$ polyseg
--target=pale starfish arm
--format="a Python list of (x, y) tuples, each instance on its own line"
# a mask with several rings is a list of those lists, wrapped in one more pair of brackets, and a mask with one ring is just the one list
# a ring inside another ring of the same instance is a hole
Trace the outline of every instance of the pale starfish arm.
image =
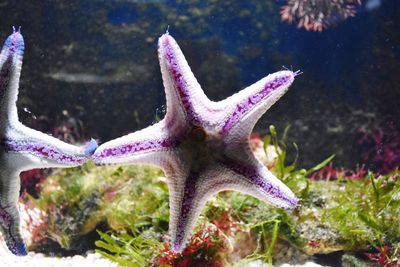
[(20, 187), (20, 181), (18, 172), (11, 172), (4, 169), (0, 169), (0, 180), (1, 184), (0, 191), (1, 196), (0, 201), (0, 229), (6, 242), (7, 246), (12, 253), (16, 255), (21, 256), (27, 255), (27, 251), (20, 232), (20, 218), (18, 210), (18, 202)]
[(141, 130), (104, 143), (97, 149), (92, 157), (95, 163), (99, 165), (108, 164), (122, 164), (141, 163), (161, 166), (168, 161), (168, 157), (172, 154), (179, 141), (179, 136), (170, 136), (165, 128), (165, 120)]
[(168, 182), (170, 197), (169, 196), (170, 208), (169, 231), (171, 248), (175, 251), (179, 252), (183, 251), (192, 233), (198, 218), (209, 197), (210, 188), (206, 187), (206, 188), (201, 184), (201, 180), (206, 178), (193, 171), (185, 174), (181, 172), (175, 173), (173, 174), (179, 176), (172, 176), (168, 175)]
[(276, 207), (287, 209), (293, 209), (299, 205), (298, 202), (299, 200), (289, 188), (269, 171), (260, 163), (256, 165), (247, 165), (233, 161), (225, 161), (223, 164), (227, 170), (227, 173), (233, 177), (236, 177), (234, 184), (238, 184), (234, 190), (248, 194), (257, 198)]
[(224, 109), (225, 117), (218, 126), (219, 131), (224, 135), (229, 136), (236, 136), (240, 133), (241, 136), (247, 137), (251, 132), (255, 124), (262, 115), (287, 91), (297, 73), (292, 71), (284, 70), (269, 75), (259, 81), (228, 98), (218, 103), (218, 105), (226, 107)]
[(0, 128), (8, 121), (18, 121), (18, 116), (16, 103), (18, 95), (19, 80), (21, 72), (24, 47), (24, 41), (22, 36), (19, 31), (15, 31), (8, 37), (3, 46), (0, 56)]
[(81, 165), (87, 161), (93, 153), (97, 146), (96, 142), (93, 140), (84, 146), (80, 147), (69, 144), (51, 136), (27, 127), (18, 122), (14, 122), (6, 128), (6, 133), (4, 138), (2, 138), (1, 143), (6, 154), (17, 154), (19, 155), (14, 161), (10, 162), (10, 167), (16, 170), (21, 171), (28, 170), (34, 168), (67, 167), (72, 167)]
[(246, 181), (249, 185), (237, 190), (248, 194), (260, 199), (277, 207), (288, 209), (294, 209), (298, 204), (298, 199), (290, 189), (270, 172), (253, 154), (246, 139), (246, 142), (231, 142), (229, 148), (224, 150), (224, 158), (218, 161), (226, 168), (227, 175), (239, 177), (236, 179)]
[(222, 191), (233, 190), (241, 192), (255, 197), (275, 206), (289, 209), (296, 208), (298, 200), (288, 188), (268, 171), (264, 168), (256, 169), (236, 164), (230, 163), (224, 163), (214, 164), (208, 168), (205, 172), (197, 173), (192, 171), (185, 175), (186, 179), (181, 179), (184, 174), (180, 172), (179, 178), (169, 178), (168, 182), (170, 193), (170, 223), (169, 227), (171, 248), (175, 251), (181, 252), (186, 246), (196, 224), (197, 220), (207, 201), (213, 196)]
[(161, 70), (167, 101), (167, 111), (166, 118), (168, 122), (173, 121), (177, 123), (187, 121), (195, 125), (199, 125), (205, 119), (201, 116), (210, 104), (212, 102), (206, 97), (204, 93), (192, 72), (180, 48), (174, 39), (169, 33), (166, 33), (160, 37), (158, 43), (158, 52)]
[(15, 31), (9, 36), (4, 45), (0, 55), (0, 99), (1, 103), (0, 110), (0, 134), (1, 138), (0, 142), (6, 153), (16, 153), (21, 154), (17, 161), (11, 163), (13, 169), (20, 171), (35, 168), (74, 166), (80, 165), (88, 159), (92, 151), (65, 143), (55, 138), (32, 129), (25, 126), (19, 122), (16, 103), (18, 95), (19, 80), (21, 71), (24, 45), (23, 38), (19, 31)]

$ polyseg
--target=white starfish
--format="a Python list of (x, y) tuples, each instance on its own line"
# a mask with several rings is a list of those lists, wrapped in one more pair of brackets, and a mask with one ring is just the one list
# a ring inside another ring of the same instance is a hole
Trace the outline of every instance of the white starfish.
[(177, 43), (167, 32), (159, 38), (158, 51), (167, 102), (167, 112), (163, 120), (149, 127), (103, 144), (96, 151), (93, 158), (97, 164), (122, 164), (139, 163), (152, 164), (160, 167), (166, 172), (170, 193), (170, 221), (169, 225), (171, 248), (177, 252), (184, 249), (202, 209), (209, 198), (222, 190), (236, 190), (250, 195), (279, 207), (292, 209), (297, 206), (298, 198), (260, 162), (256, 159), (249, 147), (249, 136), (255, 124), (265, 111), (269, 109), (287, 90), (298, 73), (286, 70), (269, 75), (247, 88), (220, 102), (213, 102), (206, 97), (190, 69)]
[(55, 138), (25, 126), (19, 122), (16, 103), (18, 95), (18, 91), (24, 47), (24, 43), (22, 35), (14, 29), (14, 31), (5, 42), (0, 55), (0, 184), (0, 229), (4, 237), (8, 247), (12, 253), (20, 256), (28, 254), (19, 230), (20, 224), (20, 219), (17, 204), (19, 196), (20, 186), (20, 181), (19, 176), (20, 172), (36, 168), (63, 167), (71, 167), (81, 165), (87, 160), (97, 147), (95, 141), (89, 142), (86, 147), (82, 148), (65, 143)]

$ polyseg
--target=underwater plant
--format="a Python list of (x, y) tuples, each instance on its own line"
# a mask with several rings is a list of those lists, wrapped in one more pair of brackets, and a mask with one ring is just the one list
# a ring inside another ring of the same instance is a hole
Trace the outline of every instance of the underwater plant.
[(287, 4), (281, 7), (281, 20), (290, 23), (297, 23), (297, 28), (303, 28), (308, 31), (316, 31), (320, 32), (342, 20), (355, 16), (356, 12), (356, 6), (361, 4), (361, 0), (287, 0)]
[(0, 174), (1, 183), (0, 194), (1, 198), (0, 203), (0, 229), (5, 239), (7, 246), (12, 253), (19, 256), (23, 256), (27, 254), (26, 248), (20, 233), (20, 218), (18, 208), (18, 202), (20, 186), (20, 179), (19, 174), (23, 171), (39, 168), (62, 167), (72, 167), (81, 165), (86, 162), (97, 147), (95, 140), (84, 147), (79, 147), (68, 144), (53, 137), (27, 127), (19, 121), (17, 107), (16, 103), (18, 98), (19, 80), (21, 72), (24, 47), (24, 41), (19, 29), (13, 32), (7, 39), (4, 44), (0, 54), (0, 161), (1, 165)]
[(311, 181), (318, 180), (324, 180), (328, 181), (332, 179), (360, 179), (364, 178), (367, 173), (367, 171), (365, 165), (358, 166), (357, 165), (356, 170), (347, 170), (343, 168), (337, 168), (333, 167), (333, 163), (331, 162), (318, 171), (313, 173), (310, 177)]
[(165, 171), (170, 192), (170, 214), (169, 227), (171, 248), (178, 252), (183, 251), (202, 209), (211, 197), (224, 190), (236, 190), (253, 196), (281, 208), (294, 209), (298, 202), (297, 197), (259, 161), (255, 157), (249, 148), (249, 137), (256, 122), (286, 91), (300, 72), (285, 70), (271, 74), (225, 100), (214, 102), (207, 98), (190, 69), (183, 54), (175, 40), (167, 32), (159, 38), (158, 46), (159, 58), (167, 101), (167, 111), (164, 120), (144, 129), (102, 144), (93, 155), (93, 159), (96, 164), (124, 164), (143, 163), (159, 166)]
[[(370, 260), (379, 264), (379, 266), (390, 267), (396, 267), (400, 266), (398, 255), (389, 255), (390, 251), (389, 252), (390, 248), (388, 245), (386, 245), (382, 247), (378, 247), (377, 252), (366, 253), (367, 256)], [(396, 250), (400, 249), (400, 247), (399, 246)]]

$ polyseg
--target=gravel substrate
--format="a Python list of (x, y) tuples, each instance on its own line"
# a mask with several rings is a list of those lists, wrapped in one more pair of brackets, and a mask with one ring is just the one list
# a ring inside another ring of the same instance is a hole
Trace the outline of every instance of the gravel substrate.
[(29, 252), (28, 256), (22, 257), (18, 257), (11, 254), (7, 249), (0, 245), (0, 266), (11, 267), (73, 267), (89, 267), (93, 266), (98, 267), (117, 267), (117, 265), (113, 263), (106, 259), (102, 258), (100, 254), (94, 253), (89, 254), (86, 256), (82, 256), (78, 255), (70, 257), (50, 257), (40, 253)]
[[(27, 267), (25, 266), (34, 267), (89, 267), (93, 266), (98, 267), (117, 267), (117, 264), (113, 263), (106, 259), (102, 258), (100, 254), (94, 253), (89, 254), (85, 256), (76, 255), (71, 257), (50, 257), (40, 253), (29, 252), (28, 256), (22, 257), (18, 257), (13, 255), (7, 251), (4, 247), (0, 246), (0, 266), (11, 267)], [(308, 262), (301, 265), (293, 265), (285, 264), (281, 267), (323, 267), (320, 265), (312, 262)], [(259, 261), (255, 261), (249, 264), (245, 267), (267, 267), (268, 265)]]

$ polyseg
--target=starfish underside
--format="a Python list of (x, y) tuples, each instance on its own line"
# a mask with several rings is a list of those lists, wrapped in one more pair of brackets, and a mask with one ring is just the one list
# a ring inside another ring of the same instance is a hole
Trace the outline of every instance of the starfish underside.
[(20, 233), (20, 218), (18, 208), (18, 202), (20, 187), (20, 180), (19, 176), (20, 172), (36, 168), (63, 167), (71, 167), (80, 165), (89, 159), (91, 155), (97, 147), (95, 141), (91, 141), (88, 145), (82, 148), (65, 143), (55, 138), (25, 126), (19, 121), (16, 102), (18, 95), (18, 91), (24, 47), (24, 41), (22, 36), (19, 31), (14, 31), (5, 42), (0, 54), (0, 230), (6, 242), (7, 246), (12, 253), (21, 256), (27, 254), (27, 250)]
[(98, 164), (125, 164), (140, 163), (156, 165), (162, 168), (166, 174), (170, 192), (170, 221), (169, 226), (171, 248), (177, 252), (184, 249), (202, 209), (209, 198), (224, 190), (236, 190), (250, 195), (279, 207), (290, 209), (297, 206), (298, 200), (291, 190), (272, 174), (251, 152), (249, 144), (249, 136), (256, 122), (287, 90), (298, 73), (287, 70), (276, 72), (222, 101), (214, 102), (207, 98), (194, 76), (177, 43), (167, 32), (159, 38), (158, 53), (167, 102), (167, 110), (165, 118), (156, 124), (144, 129), (105, 143), (98, 148), (92, 158)]

